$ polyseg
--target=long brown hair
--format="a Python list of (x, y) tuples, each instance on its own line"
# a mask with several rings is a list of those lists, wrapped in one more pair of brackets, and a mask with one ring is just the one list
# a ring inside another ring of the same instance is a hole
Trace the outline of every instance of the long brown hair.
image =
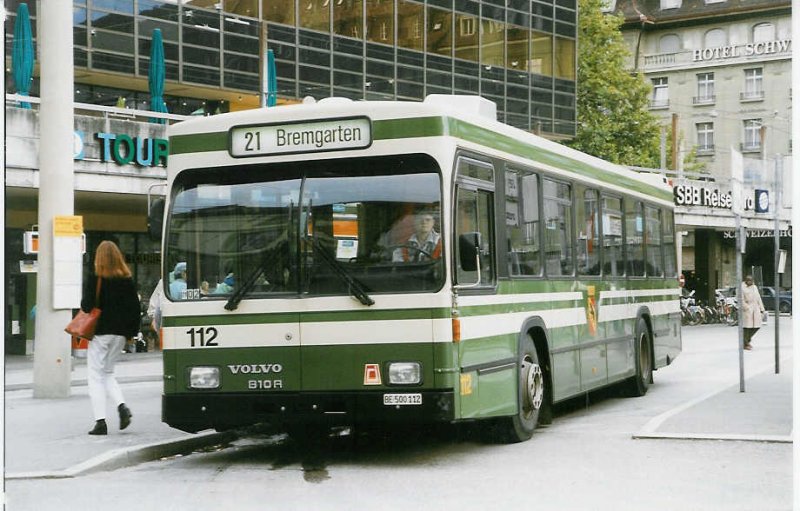
[(110, 241), (102, 241), (96, 249), (94, 263), (95, 274), (100, 277), (105, 278), (129, 278), (133, 275), (126, 263), (122, 253), (116, 244)]

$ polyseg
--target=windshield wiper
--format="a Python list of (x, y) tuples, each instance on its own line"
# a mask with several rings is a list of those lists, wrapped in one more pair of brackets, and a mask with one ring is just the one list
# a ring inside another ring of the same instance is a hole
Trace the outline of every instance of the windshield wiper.
[(320, 245), (316, 238), (312, 236), (312, 245), (315, 251), (320, 257), (348, 287), (349, 293), (362, 304), (368, 306), (374, 305), (375, 301), (368, 294), (363, 284), (354, 277), (344, 268), (329, 254)]
[(231, 311), (237, 309), (240, 302), (252, 289), (258, 279), (267, 267), (271, 267), (277, 260), (281, 253), (279, 249), (282, 244), (280, 244), (272, 249), (265, 250), (260, 262), (241, 284), (233, 293), (224, 305), (224, 309)]

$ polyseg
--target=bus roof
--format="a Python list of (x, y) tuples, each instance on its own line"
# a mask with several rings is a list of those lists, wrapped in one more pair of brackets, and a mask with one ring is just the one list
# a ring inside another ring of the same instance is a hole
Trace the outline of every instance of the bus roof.
[(372, 120), (374, 140), (440, 136), (450, 136), (493, 149), (522, 157), (552, 168), (572, 172), (604, 182), (636, 190), (666, 202), (671, 202), (672, 194), (663, 177), (656, 174), (639, 173), (500, 122), (496, 120), (496, 107), (494, 103), (478, 96), (450, 95), (430, 95), (423, 102), (401, 101), (355, 101), (345, 98), (331, 98), (278, 107), (255, 109), (192, 119), (169, 126), (170, 155), (228, 150), (228, 133), (231, 128), (239, 126), (276, 124), (364, 116)]

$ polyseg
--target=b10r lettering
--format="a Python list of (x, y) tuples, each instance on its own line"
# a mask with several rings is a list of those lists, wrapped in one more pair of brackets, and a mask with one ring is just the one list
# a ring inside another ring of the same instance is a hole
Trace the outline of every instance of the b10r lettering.
[(216, 339), (218, 335), (218, 330), (214, 327), (199, 327), (195, 328), (191, 328), (185, 332), (190, 336), (190, 343), (191, 347), (195, 347), (198, 342), (200, 347), (209, 346), (218, 346)]

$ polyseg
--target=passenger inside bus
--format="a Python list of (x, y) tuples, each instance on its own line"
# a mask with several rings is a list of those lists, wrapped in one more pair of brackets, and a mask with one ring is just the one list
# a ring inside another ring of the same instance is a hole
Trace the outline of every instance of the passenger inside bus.
[(414, 232), (408, 239), (404, 245), (394, 249), (392, 256), (392, 262), (418, 262), (434, 260), (440, 258), (442, 249), (440, 234), (434, 229), (435, 221), (435, 215), (429, 211), (422, 211), (415, 214), (414, 225)]

